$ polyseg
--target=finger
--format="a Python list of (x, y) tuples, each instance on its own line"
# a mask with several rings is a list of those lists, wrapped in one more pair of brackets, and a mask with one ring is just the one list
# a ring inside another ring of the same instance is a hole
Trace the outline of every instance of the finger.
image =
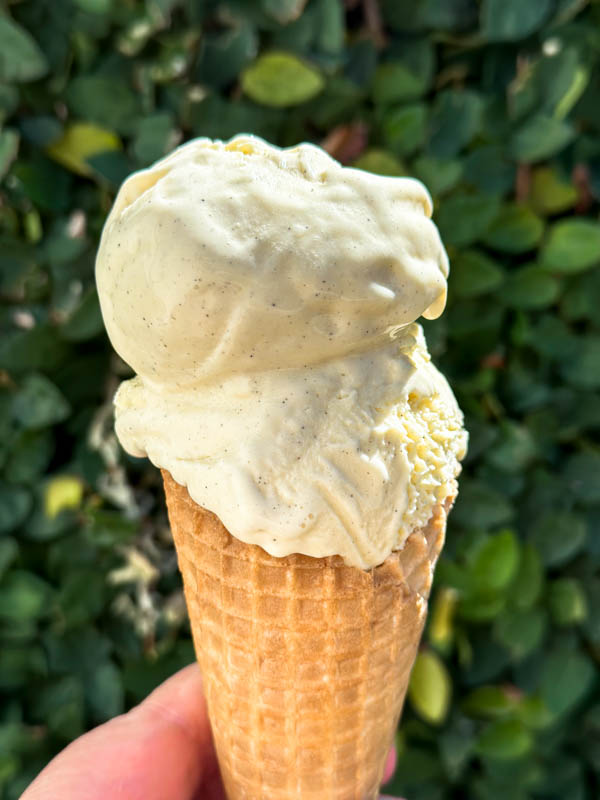
[[(20, 800), (47, 800), (54, 797), (64, 800), (149, 800), (191, 800), (203, 781), (213, 781), (218, 772), (199, 670), (196, 665), (191, 665), (178, 673), (159, 687), (141, 704), (129, 712), (95, 729), (72, 743), (48, 765), (26, 791)], [(212, 800), (208, 794), (204, 794), (205, 800)]]
[(395, 771), (397, 760), (397, 756), (396, 751), (394, 747), (392, 747), (389, 752), (386, 761), (382, 780), (382, 784), (386, 784), (392, 777)]

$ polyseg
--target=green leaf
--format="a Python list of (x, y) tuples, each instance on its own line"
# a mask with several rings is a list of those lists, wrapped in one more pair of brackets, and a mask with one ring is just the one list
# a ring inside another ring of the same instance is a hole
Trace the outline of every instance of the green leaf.
[(286, 25), (298, 19), (302, 14), (308, 0), (260, 0), (260, 5), (267, 15), (273, 18), (282, 25)]
[(70, 200), (69, 191), (71, 187), (71, 175), (39, 152), (26, 161), (18, 161), (13, 165), (12, 172), (18, 179), (27, 198), (40, 209), (55, 213), (67, 210)]
[(556, 154), (572, 141), (575, 133), (571, 125), (561, 120), (538, 113), (525, 122), (514, 134), (510, 142), (510, 152), (517, 161), (526, 163), (540, 161)]
[(24, 379), (13, 400), (13, 417), (22, 428), (29, 430), (47, 427), (62, 421), (68, 417), (71, 411), (70, 406), (62, 394), (50, 380), (41, 374), (31, 374)]
[(43, 52), (28, 31), (21, 27), (9, 17), (0, 11), (0, 81), (20, 83), (37, 80), (46, 74), (48, 70), (48, 64)]
[(207, 34), (204, 38), (203, 47), (198, 68), (198, 76), (203, 83), (219, 88), (224, 87), (235, 80), (244, 67), (255, 57), (258, 45), (257, 33), (251, 24), (240, 24), (239, 26), (214, 35)]
[(331, 56), (339, 56), (343, 49), (345, 38), (345, 11), (342, 0), (322, 0), (315, 5), (316, 17), (316, 29), (317, 33), (315, 44), (318, 52)]
[(473, 4), (464, 0), (407, 0), (400, 4), (395, 0), (383, 0), (382, 5), (383, 16), (385, 21), (393, 30), (402, 32), (418, 30), (425, 28), (438, 28), (450, 31), (468, 29), (476, 20), (476, 14)]
[(511, 585), (510, 598), (511, 605), (520, 609), (529, 609), (536, 603), (541, 594), (543, 583), (543, 568), (538, 550), (531, 543), (527, 542), (522, 545), (519, 566), (514, 580)]
[(551, 0), (535, 0), (535, 2), (523, 3), (518, 0), (483, 0), (481, 7), (481, 30), (487, 41), (496, 42), (512, 41), (525, 38), (540, 28), (551, 12), (553, 5)]
[(543, 699), (538, 695), (535, 694), (528, 697), (523, 698), (517, 709), (518, 717), (527, 727), (533, 730), (543, 730), (552, 724), (553, 720), (553, 716)]
[(323, 77), (317, 69), (290, 53), (280, 52), (270, 52), (262, 55), (242, 73), (241, 84), (245, 93), (254, 101), (268, 106), (280, 108), (294, 106), (311, 99), (321, 92), (325, 85)]
[(50, 430), (29, 430), (22, 432), (11, 449), (5, 470), (6, 478), (12, 483), (32, 483), (44, 473), (54, 453), (54, 438)]
[(4, 85), (0, 82), (0, 124), (10, 117), (11, 115), (17, 107), (19, 102), (19, 92), (17, 88), (12, 86)]
[(112, 548), (125, 543), (132, 539), (136, 532), (137, 526), (135, 522), (127, 518), (121, 513), (97, 509), (87, 512), (87, 524), (83, 532), (87, 540), (96, 546)]
[(481, 594), (478, 593), (465, 595), (461, 600), (459, 607), (459, 614), (462, 619), (477, 623), (488, 622), (493, 620), (502, 612), (506, 605), (506, 595), (500, 592), (488, 592)]
[(506, 610), (496, 619), (494, 627), (494, 634), (497, 640), (511, 653), (514, 660), (519, 661), (525, 658), (540, 647), (547, 630), (547, 620), (545, 614), (539, 609), (533, 608), (528, 610)]
[(43, 485), (39, 493), (42, 497), (38, 499), (31, 515), (23, 532), (23, 535), (27, 540), (41, 542), (46, 542), (56, 538), (62, 535), (77, 523), (77, 519), (74, 514), (66, 510), (61, 514), (51, 517), (46, 514), (43, 505)]
[(462, 709), (467, 715), (487, 719), (492, 719), (510, 716), (515, 710), (517, 703), (516, 697), (504, 688), (499, 686), (482, 686), (467, 694), (461, 704)]
[(465, 250), (460, 252), (451, 264), (450, 293), (459, 297), (476, 297), (496, 289), (504, 282), (504, 273), (501, 267), (493, 260), (478, 250)]
[(561, 315), (569, 322), (595, 319), (600, 302), (600, 270), (592, 270), (570, 281), (561, 299)]
[(0, 539), (0, 582), (11, 565), (17, 558), (19, 551), (19, 547), (16, 540), (7, 536), (2, 536)]
[(57, 601), (63, 623), (67, 627), (71, 628), (82, 625), (88, 625), (101, 614), (108, 599), (108, 595), (105, 575), (93, 569), (85, 569), (73, 567), (61, 582), (60, 590)]
[(370, 149), (366, 151), (354, 162), (353, 167), (381, 175), (398, 176), (406, 175), (406, 170), (402, 163), (392, 154), (384, 150), (374, 149)]
[(587, 534), (586, 524), (582, 517), (570, 512), (548, 512), (540, 516), (531, 527), (529, 534), (531, 542), (539, 552), (543, 563), (549, 567), (559, 566), (571, 560), (584, 546)]
[(600, 336), (591, 334), (580, 341), (579, 346), (572, 359), (563, 363), (561, 367), (561, 374), (571, 385), (583, 389), (596, 389), (600, 387)]
[(391, 149), (399, 155), (404, 156), (411, 154), (421, 145), (425, 137), (426, 127), (426, 118), (427, 110), (424, 104), (412, 104), (403, 106), (389, 111), (384, 115), (382, 123), (383, 136), (386, 143)]
[(483, 241), (489, 246), (504, 252), (513, 253), (523, 253), (535, 247), (540, 240), (544, 229), (543, 221), (526, 206), (515, 204), (506, 204), (500, 210), (488, 229)]
[(105, 661), (97, 666), (85, 680), (86, 698), (91, 711), (93, 721), (97, 723), (104, 722), (124, 712), (124, 691), (121, 673), (112, 661)]
[(530, 751), (533, 745), (533, 739), (531, 734), (519, 720), (500, 720), (493, 723), (486, 728), (479, 738), (476, 747), (479, 754), (486, 758), (503, 761), (520, 758)]
[(563, 472), (566, 487), (577, 499), (583, 506), (593, 506), (600, 503), (600, 454), (596, 451), (580, 451), (569, 456)]
[(32, 504), (31, 494), (26, 488), (2, 483), (0, 483), (0, 535), (16, 528), (24, 522), (30, 512)]
[(550, 360), (567, 363), (571, 363), (581, 349), (581, 342), (571, 330), (557, 315), (547, 313), (540, 317), (538, 323), (532, 326), (526, 340), (530, 347)]
[(111, 11), (114, 0), (74, 0), (75, 4), (85, 11), (90, 13), (101, 14), (106, 14)]
[(499, 206), (498, 198), (472, 194), (455, 193), (443, 202), (436, 214), (436, 220), (443, 240), (446, 244), (461, 247), (472, 244), (483, 237), (498, 212)]
[(590, 688), (595, 677), (596, 671), (591, 661), (581, 652), (568, 648), (562, 648), (550, 653), (543, 663), (540, 684), (540, 693), (548, 708), (554, 715), (561, 716), (574, 708), (584, 697)]
[(514, 512), (511, 505), (502, 494), (484, 484), (471, 479), (463, 481), (456, 506), (453, 511), (453, 521), (469, 528), (487, 528), (506, 523), (512, 518)]
[(0, 756), (0, 786), (6, 785), (10, 779), (14, 777), (18, 774), (21, 763), (17, 756), (10, 755), (6, 753), (2, 753)]
[(427, 87), (426, 77), (415, 73), (405, 64), (401, 62), (391, 61), (380, 64), (374, 75), (372, 92), (374, 102), (379, 105), (384, 105), (418, 99), (425, 91)]
[(113, 77), (84, 75), (75, 78), (70, 82), (67, 92), (67, 102), (74, 115), (79, 117), (89, 123), (95, 124), (106, 130), (115, 131), (122, 134), (130, 134), (135, 127), (139, 110), (139, 105), (137, 96), (129, 86), (126, 76), (116, 81)]
[(511, 530), (507, 530), (482, 540), (480, 545), (470, 554), (471, 560), (470, 568), (473, 584), (476, 589), (483, 591), (494, 591), (504, 589), (512, 580), (516, 572), (519, 561), (519, 546), (515, 535)]
[(548, 590), (548, 604), (553, 621), (560, 626), (566, 626), (578, 624), (586, 619), (588, 611), (586, 595), (580, 582), (572, 578), (561, 578), (550, 583)]
[(46, 633), (43, 638), (45, 650), (47, 654), (50, 672), (86, 676), (91, 675), (99, 664), (106, 662), (113, 646), (108, 636), (102, 634), (93, 626), (89, 625), (69, 631), (59, 636), (51, 632)]
[(535, 212), (544, 215), (550, 215), (560, 213), (573, 207), (577, 200), (577, 191), (573, 184), (563, 179), (558, 171), (551, 167), (539, 167), (532, 172), (530, 194), (528, 199)]
[(580, 272), (590, 268), (600, 261), (600, 226), (597, 222), (586, 219), (568, 219), (557, 223), (551, 227), (548, 238), (541, 251), (541, 259), (544, 265), (557, 272), (564, 273)]
[(495, 195), (503, 195), (513, 187), (515, 179), (515, 166), (508, 159), (504, 148), (494, 145), (482, 145), (469, 153), (464, 162), (465, 180), (484, 193)]
[[(347, 79), (340, 77), (332, 77), (327, 83), (323, 91), (312, 100), (307, 106), (295, 112), (299, 114), (305, 113), (310, 116), (314, 125), (327, 130), (339, 125), (345, 126), (347, 118), (352, 115), (357, 104), (361, 102), (362, 94), (359, 88)], [(279, 122), (285, 116), (285, 112), (270, 109), (271, 114), (277, 114)], [(266, 107), (258, 107), (253, 104), (252, 108), (257, 109), (263, 116), (267, 110)]]
[(47, 669), (47, 664), (45, 654), (39, 646), (28, 644), (28, 646), (3, 644), (0, 648), (0, 690), (4, 691), (17, 689), (30, 682), (32, 678), (43, 676)]
[(0, 180), (5, 176), (18, 153), (19, 147), (19, 136), (17, 132), (11, 129), (6, 129), (0, 132)]
[(41, 148), (45, 148), (60, 137), (63, 127), (60, 121), (53, 116), (40, 114), (23, 118), (20, 124), (20, 128), (24, 139)]
[(433, 196), (442, 195), (454, 188), (462, 176), (463, 168), (460, 160), (446, 159), (440, 159), (428, 156), (421, 156), (414, 161), (412, 166), (414, 175), (418, 178), (425, 184)]
[(192, 642), (188, 639), (179, 639), (172, 649), (160, 654), (158, 658), (151, 658), (146, 655), (140, 656), (137, 660), (126, 663), (122, 672), (123, 680), (127, 695), (133, 698), (135, 702), (140, 702), (161, 683), (179, 670), (193, 662), (195, 658)]
[(118, 150), (110, 150), (103, 152), (94, 154), (89, 156), (86, 161), (91, 168), (95, 176), (106, 181), (116, 189), (129, 175), (135, 169), (135, 165), (126, 154)]
[(508, 421), (500, 423), (499, 429), (500, 435), (487, 457), (487, 462), (500, 470), (511, 473), (522, 473), (537, 455), (537, 446), (530, 431), (524, 426)]
[(66, 740), (71, 740), (82, 734), (85, 729), (85, 711), (83, 685), (80, 679), (75, 676), (64, 676), (45, 684), (35, 696), (35, 712), (39, 719), (45, 723), (54, 734)]
[(61, 335), (65, 340), (78, 342), (88, 340), (100, 334), (104, 328), (96, 289), (92, 286), (85, 294), (80, 303), (73, 311), (61, 327)]
[(176, 142), (173, 115), (168, 112), (158, 112), (147, 116), (139, 120), (136, 127), (136, 134), (132, 147), (132, 151), (137, 161), (144, 166), (150, 164), (166, 155)]
[(436, 97), (430, 122), (430, 132), (429, 149), (432, 155), (443, 158), (456, 156), (460, 150), (470, 142), (480, 129), (482, 120), (483, 104), (481, 97), (475, 92), (468, 90), (457, 90), (451, 89), (440, 92)]
[(421, 651), (417, 656), (411, 675), (408, 691), (409, 698), (414, 709), (423, 719), (433, 724), (441, 724), (446, 718), (450, 702), (452, 684), (444, 664), (434, 651)]
[(544, 308), (549, 306), (556, 302), (560, 295), (561, 289), (560, 281), (543, 268), (536, 264), (530, 264), (509, 274), (505, 283), (500, 292), (501, 299), (511, 308), (526, 310)]
[(10, 572), (5, 576), (0, 585), (0, 618), (18, 623), (25, 623), (31, 620), (36, 620), (48, 613), (52, 594), (52, 587), (33, 573), (20, 570), (15, 570)]

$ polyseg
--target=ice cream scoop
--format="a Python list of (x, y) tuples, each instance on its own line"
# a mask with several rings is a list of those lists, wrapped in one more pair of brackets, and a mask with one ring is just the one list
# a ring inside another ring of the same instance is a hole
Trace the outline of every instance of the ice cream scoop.
[(312, 144), (282, 150), (247, 135), (225, 143), (198, 138), (149, 169), (132, 175), (122, 186), (104, 229), (97, 261), (97, 284), (106, 327), (114, 347), (138, 375), (121, 386), (116, 398), (116, 429), (124, 448), (136, 456), (146, 455), (188, 489), (194, 501), (215, 513), (235, 537), (280, 557), (295, 553), (319, 557), (341, 555), (347, 564), (367, 569), (381, 563), (417, 527), (427, 523), (435, 505), (447, 496), (467, 444), (461, 414), (445, 379), (431, 363), (417, 318), (439, 316), (445, 304), (448, 260), (431, 217), (431, 199), (416, 180), (383, 177), (343, 167)]

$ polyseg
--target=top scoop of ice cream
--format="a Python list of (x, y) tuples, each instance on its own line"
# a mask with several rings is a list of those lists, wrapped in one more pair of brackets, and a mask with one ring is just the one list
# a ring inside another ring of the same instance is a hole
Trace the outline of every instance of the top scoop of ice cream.
[(429, 195), (418, 181), (377, 176), (343, 167), (320, 149), (306, 144), (285, 151), (270, 146), (258, 138), (240, 137), (227, 144), (201, 139), (190, 142), (150, 169), (132, 175), (122, 186), (104, 230), (98, 256), (97, 281), (105, 323), (114, 347), (136, 373), (149, 381), (184, 387), (236, 373), (311, 365), (373, 347), (389, 336), (390, 331), (424, 316), (436, 317), (444, 310), (448, 261), (432, 221)]
[(431, 362), (417, 318), (439, 316), (445, 305), (448, 261), (431, 215), (431, 203), (425, 188), (415, 180), (382, 177), (342, 167), (316, 146), (303, 145), (284, 151), (253, 137), (238, 137), (227, 143), (199, 139), (185, 145), (149, 169), (132, 175), (121, 188), (104, 230), (97, 261), (97, 283), (104, 320), (114, 347), (138, 375), (122, 384), (115, 399), (117, 434), (126, 450), (169, 471), (197, 503), (215, 512), (232, 534), (275, 555), (342, 556), (348, 564), (366, 569), (381, 563), (416, 528), (427, 523), (435, 505), (453, 493), (466, 443), (461, 413), (447, 383)]

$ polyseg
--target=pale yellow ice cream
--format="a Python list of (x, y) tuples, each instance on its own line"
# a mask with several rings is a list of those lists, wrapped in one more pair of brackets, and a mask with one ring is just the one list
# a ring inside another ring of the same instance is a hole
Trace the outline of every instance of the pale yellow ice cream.
[(307, 144), (283, 151), (253, 137), (238, 137), (228, 143), (193, 140), (149, 169), (132, 175), (121, 188), (104, 230), (95, 270), (104, 320), (113, 345), (138, 375), (121, 386), (115, 399), (117, 435), (127, 451), (168, 470), (197, 503), (215, 512), (233, 535), (278, 557), (296, 552), (314, 556), (341, 555), (348, 564), (368, 569), (382, 562), (414, 528), (427, 523), (434, 505), (449, 493), (467, 444), (461, 414), (446, 381), (431, 363), (417, 318), (438, 316), (444, 309), (449, 262), (431, 219), (431, 203), (425, 188), (415, 180), (383, 177), (343, 167), (318, 148)]

